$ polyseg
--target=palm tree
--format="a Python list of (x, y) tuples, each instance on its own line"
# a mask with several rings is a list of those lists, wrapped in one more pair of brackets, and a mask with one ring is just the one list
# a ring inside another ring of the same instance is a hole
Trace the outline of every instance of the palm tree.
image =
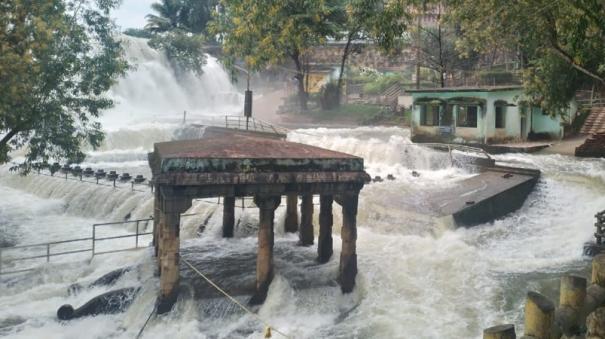
[(154, 3), (150, 7), (159, 15), (149, 14), (146, 16), (147, 22), (145, 29), (153, 33), (161, 33), (173, 30), (173, 29), (182, 28), (182, 23), (187, 19), (182, 17), (185, 11), (183, 11), (183, 0), (160, 0), (160, 2)]

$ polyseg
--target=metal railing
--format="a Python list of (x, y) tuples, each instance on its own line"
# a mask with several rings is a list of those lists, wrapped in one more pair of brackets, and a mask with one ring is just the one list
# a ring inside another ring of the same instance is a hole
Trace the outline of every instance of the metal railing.
[(252, 130), (250, 131), (269, 133), (280, 135), (287, 135), (288, 130), (282, 127), (276, 126), (266, 122), (252, 118), (247, 119), (243, 116), (231, 116), (227, 115), (225, 118), (225, 128), (244, 130)]
[[(52, 257), (91, 252), (91, 259), (96, 255), (135, 250), (148, 247), (150, 245), (140, 246), (140, 237), (153, 234), (153, 232), (140, 232), (142, 222), (147, 226), (149, 221), (153, 221), (153, 218), (140, 219), (118, 222), (101, 223), (92, 225), (92, 236), (90, 237), (34, 244), (0, 248), (0, 275), (19, 273), (33, 270), (37, 267), (32, 267), (8, 271), (3, 270), (3, 267), (12, 263), (45, 258), (45, 262), (49, 263)], [(136, 222), (136, 228), (135, 233), (101, 237), (98, 236), (97, 228), (106, 226), (127, 224)], [(135, 237), (135, 242), (134, 247), (114, 250), (102, 251), (98, 251), (97, 242)], [(24, 251), (39, 248), (45, 248), (45, 253), (6, 258), (5, 253), (13, 251)], [(85, 242), (90, 244), (86, 247), (55, 252), (51, 251), (54, 246), (74, 243)]]
[(595, 224), (596, 230), (595, 234), (594, 234), (596, 242), (597, 245), (601, 245), (603, 244), (603, 240), (605, 237), (605, 211), (601, 211), (594, 216), (598, 220)]

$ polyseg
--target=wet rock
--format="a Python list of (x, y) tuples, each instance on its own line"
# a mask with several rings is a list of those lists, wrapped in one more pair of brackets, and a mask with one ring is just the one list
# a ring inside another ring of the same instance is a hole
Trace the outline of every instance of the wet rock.
[(86, 316), (92, 316), (102, 314), (113, 314), (125, 311), (132, 303), (140, 290), (140, 287), (132, 287), (112, 291), (102, 294), (92, 299), (82, 306), (76, 309), (74, 309), (72, 305), (67, 304), (60, 307), (57, 312), (57, 317), (62, 320), (69, 320)]
[(387, 180), (395, 180), (395, 179), (394, 175), (390, 174), (387, 175)]
[(600, 308), (588, 315), (586, 322), (587, 330), (586, 339), (605, 339), (605, 306)]
[(420, 177), (420, 173), (416, 171), (412, 171), (412, 173), (411, 173), (413, 177)]
[(375, 176), (373, 180), (373, 182), (382, 182), (385, 181), (381, 178), (383, 177), (377, 176)]
[[(107, 286), (112, 285), (120, 278), (126, 273), (130, 271), (134, 267), (125, 267), (110, 272), (102, 276), (93, 282), (85, 286), (88, 288), (100, 286)], [(76, 284), (71, 285), (68, 289), (68, 294), (76, 294), (84, 287), (80, 284)]]

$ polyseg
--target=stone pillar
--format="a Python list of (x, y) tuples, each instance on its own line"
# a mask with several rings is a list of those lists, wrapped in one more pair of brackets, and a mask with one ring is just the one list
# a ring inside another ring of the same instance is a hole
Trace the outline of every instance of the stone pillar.
[(299, 233), (300, 244), (303, 246), (308, 246), (313, 244), (314, 242), (313, 217), (313, 195), (309, 194), (302, 195), (301, 210), (301, 219)]
[(333, 253), (333, 245), (332, 232), (333, 218), (332, 211), (333, 197), (330, 195), (321, 195), (320, 198), (319, 232), (318, 243), (318, 262), (325, 263), (329, 261)]
[(157, 187), (154, 191), (154, 204), (153, 227), (153, 238), (152, 242), (154, 247), (154, 256), (159, 257), (159, 238), (160, 216), (160, 200), (161, 196), (159, 194), (159, 190)]
[(292, 193), (287, 195), (287, 209), (285, 223), (285, 232), (294, 233), (298, 231), (298, 213), (297, 209), (298, 201), (298, 194)]
[(504, 325), (499, 325), (488, 328), (483, 331), (483, 339), (516, 339), (516, 335), (514, 325), (510, 324), (506, 324)]
[(555, 320), (558, 326), (565, 335), (570, 336), (580, 332), (585, 322), (585, 316), (582, 316), (582, 312), (584, 308), (587, 291), (587, 280), (582, 277), (571, 275), (561, 276), (559, 308), (555, 311)]
[(555, 308), (553, 302), (539, 293), (528, 291), (525, 307), (525, 330), (524, 335), (536, 339), (552, 339), (552, 335), (554, 326), (554, 318)]
[(223, 200), (223, 221), (222, 230), (224, 238), (232, 238), (234, 235), (235, 215), (234, 217), (235, 203), (235, 196), (225, 196)]
[(269, 286), (272, 280), (274, 274), (273, 267), (274, 224), (275, 209), (279, 206), (281, 197), (264, 197), (256, 196), (255, 203), (259, 208), (259, 213), (258, 250), (256, 268), (256, 291), (249, 303), (254, 305), (263, 303), (266, 298)]
[(157, 313), (162, 314), (170, 311), (177, 299), (180, 275), (179, 268), (179, 251), (180, 241), (179, 237), (180, 229), (180, 214), (186, 211), (191, 205), (191, 200), (183, 197), (172, 197), (162, 199), (162, 204), (160, 214), (160, 294), (157, 306)]
[(343, 221), (341, 233), (342, 242), (342, 246), (339, 269), (339, 275), (338, 279), (343, 293), (348, 293), (353, 290), (357, 273), (356, 241), (357, 237), (356, 221), (358, 205), (358, 193), (355, 194), (345, 195), (341, 197), (341, 202), (343, 214)]

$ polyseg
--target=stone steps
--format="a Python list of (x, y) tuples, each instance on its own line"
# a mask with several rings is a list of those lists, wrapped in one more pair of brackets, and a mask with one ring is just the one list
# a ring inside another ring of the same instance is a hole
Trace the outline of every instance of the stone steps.
[(575, 155), (579, 157), (605, 157), (605, 131), (592, 134), (582, 145), (578, 146), (575, 150)]
[(590, 114), (587, 118), (583, 126), (580, 131), (580, 133), (585, 134), (592, 134), (601, 132), (605, 132), (605, 107), (593, 107)]

